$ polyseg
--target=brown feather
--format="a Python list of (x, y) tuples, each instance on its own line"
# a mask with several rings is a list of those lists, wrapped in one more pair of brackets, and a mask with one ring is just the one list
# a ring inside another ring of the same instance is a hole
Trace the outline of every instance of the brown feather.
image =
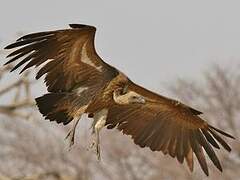
[(235, 139), (233, 136), (225, 132), (224, 132), (221, 130), (212, 126), (208, 126), (212, 129), (213, 129), (219, 133), (225, 136), (230, 138)]
[(208, 168), (204, 154), (202, 148), (196, 140), (197, 140), (198, 133), (197, 135), (198, 129), (197, 131), (193, 131), (191, 132), (192, 136), (190, 138), (191, 146), (195, 154), (202, 169), (207, 176), (209, 176)]
[[(109, 110), (109, 114), (107, 120), (107, 125), (114, 125), (110, 128), (114, 128), (117, 123), (120, 123), (118, 129), (122, 131), (124, 134), (131, 135), (134, 140), (135, 144), (137, 144), (141, 147), (148, 147), (153, 151), (161, 151), (165, 154), (168, 154), (173, 157), (176, 157), (180, 163), (183, 163), (185, 158), (189, 168), (192, 172), (194, 167), (193, 152), (196, 156), (201, 167), (205, 174), (209, 175), (208, 169), (203, 148), (204, 148), (207, 154), (217, 168), (222, 171), (221, 165), (212, 147), (219, 148), (219, 147), (215, 139), (227, 149), (229, 148), (220, 137), (215, 133), (215, 129), (210, 126), (202, 119), (198, 116), (201, 112), (194, 111), (194, 109), (176, 101), (153, 93), (129, 81), (128, 84), (129, 90), (133, 91), (143, 96), (146, 100), (146, 104), (139, 106), (135, 104), (129, 104), (124, 108), (120, 105), (115, 104), (113, 109), (110, 105)], [(225, 135), (225, 133), (219, 130), (217, 132)], [(232, 136), (227, 134), (229, 138)], [(125, 122), (122, 125), (121, 122)], [(209, 134), (213, 134), (213, 137)]]
[(214, 130), (209, 129), (210, 132), (214, 137), (227, 151), (231, 152), (231, 147), (217, 134), (213, 131)]
[(194, 167), (193, 152), (191, 148), (190, 147), (189, 141), (187, 146), (188, 148), (189, 146), (188, 151), (185, 157), (187, 164), (191, 172), (193, 172), (194, 168)]
[(179, 134), (180, 129), (179, 131), (179, 129), (175, 128), (176, 130), (172, 132), (171, 140), (169, 145), (168, 149), (170, 156), (173, 156), (171, 157), (175, 158), (176, 154), (177, 141), (177, 137)]
[[(94, 39), (96, 28), (91, 26), (72, 24), (73, 29), (60, 30), (54, 31), (35, 33), (23, 36), (13, 43), (5, 47), (7, 49), (20, 48), (7, 55), (9, 57), (17, 55), (10, 60), (6, 64), (16, 61), (26, 55), (25, 59), (21, 60), (12, 70), (12, 71), (18, 68), (28, 61), (28, 63), (22, 70), (22, 72), (33, 66), (38, 66), (49, 60), (50, 61), (41, 68), (36, 77), (38, 80), (42, 75), (47, 74), (45, 79), (49, 92), (67, 92), (72, 90), (78, 83), (79, 75), (83, 70), (85, 78), (83, 80), (83, 76), (80, 77), (81, 81), (88, 81), (90, 73), (95, 77), (96, 81), (99, 85), (96, 90), (96, 92), (100, 90), (108, 82), (118, 75), (118, 71), (101, 60), (96, 53), (94, 45)], [(101, 67), (101, 72), (88, 64), (82, 61), (82, 58), (90, 58), (85, 61), (90, 61), (98, 67)], [(82, 57), (81, 51), (85, 50), (85, 56)], [(93, 86), (94, 84), (89, 84)]]
[(186, 142), (186, 140), (184, 138), (183, 128), (180, 128), (179, 133), (177, 137), (177, 139), (176, 152), (178, 161), (182, 164), (184, 161), (184, 142)]
[(199, 132), (197, 132), (196, 138), (198, 139), (199, 143), (203, 146), (209, 157), (217, 168), (221, 171), (222, 171), (222, 167), (213, 149), (212, 148), (201, 133)]
[[(193, 155), (193, 151), (195, 153), (203, 171), (208, 175), (208, 169), (204, 154), (202, 149), (204, 148), (207, 154), (219, 170), (222, 171), (221, 165), (212, 147), (219, 148), (218, 141), (226, 150), (231, 151), (229, 146), (217, 133), (221, 134), (229, 138), (233, 138), (233, 136), (207, 124), (200, 116), (203, 113), (178, 101), (157, 94), (134, 83), (126, 76), (113, 67), (104, 62), (97, 54), (94, 45), (94, 40), (96, 28), (91, 26), (76, 24), (70, 24), (71, 29), (35, 33), (26, 35), (20, 38), (14, 43), (7, 46), (6, 49), (18, 48), (7, 56), (12, 58), (6, 64), (18, 61), (16, 66), (11, 70), (14, 70), (27, 63), (21, 72), (22, 72), (34, 66), (36, 67), (42, 65), (36, 76), (37, 79), (45, 75), (45, 82), (50, 93), (39, 98), (37, 100), (41, 113), (48, 119), (61, 123), (67, 124), (75, 117), (83, 113), (82, 107), (84, 106), (84, 112), (92, 116), (97, 112), (105, 108), (108, 110), (106, 126), (110, 129), (116, 127), (125, 134), (130, 135), (136, 144), (142, 147), (148, 147), (154, 151), (158, 150), (177, 158), (180, 163), (183, 163), (185, 158), (190, 170), (193, 171), (194, 166)], [(132, 91), (142, 97), (146, 102), (142, 103), (135, 102), (123, 105), (118, 102), (115, 102), (114, 93), (127, 87), (127, 91)], [(47, 108), (43, 105), (47, 103)], [(84, 92), (81, 91), (85, 88)]]
[(164, 132), (165, 127), (167, 127), (168, 123), (167, 123), (163, 120), (161, 120), (161, 121), (157, 123), (155, 121), (155, 126), (157, 127), (153, 128), (157, 130), (155, 132), (155, 136), (153, 136), (151, 140), (147, 145), (150, 146), (151, 150), (156, 151), (158, 150), (159, 152), (159, 146), (162, 144)]
[(220, 149), (219, 145), (218, 144), (210, 134), (207, 130), (203, 129), (200, 130), (203, 132), (203, 133), (208, 142), (210, 142), (215, 148)]

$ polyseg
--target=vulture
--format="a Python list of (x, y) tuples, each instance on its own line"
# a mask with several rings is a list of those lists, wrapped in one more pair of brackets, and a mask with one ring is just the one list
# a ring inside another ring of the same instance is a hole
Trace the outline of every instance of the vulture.
[(177, 159), (181, 163), (186, 162), (190, 170), (193, 171), (194, 163), (194, 153), (204, 173), (208, 176), (209, 174), (208, 165), (204, 155), (206, 154), (217, 168), (222, 172), (222, 167), (214, 149), (220, 149), (220, 145), (230, 153), (231, 149), (222, 136), (234, 139), (233, 136), (209, 124), (200, 116), (203, 113), (176, 100), (168, 98), (150, 91), (136, 84), (132, 81), (122, 72), (102, 60), (96, 52), (94, 44), (94, 40), (96, 28), (92, 26), (79, 24), (70, 24), (68, 29), (39, 32), (26, 35), (21, 37), (11, 44), (5, 47), (5, 49), (15, 49), (6, 57), (11, 59), (4, 64), (14, 63), (13, 71), (22, 66), (21, 73), (30, 68), (40, 66), (35, 79), (38, 79), (44, 75), (48, 93), (40, 97), (36, 98), (36, 104), (40, 112), (46, 119), (67, 125), (72, 122), (72, 127), (67, 136), (70, 140), (70, 145), (74, 145), (74, 137), (76, 127), (83, 114), (87, 114), (88, 117), (93, 119), (92, 128), (92, 132), (94, 136), (94, 142), (93, 146), (97, 153), (98, 158), (100, 158), (100, 143), (99, 132), (104, 126), (108, 129), (116, 128), (124, 134), (131, 136), (135, 144), (143, 148), (148, 147), (153, 151), (161, 151), (165, 154)]

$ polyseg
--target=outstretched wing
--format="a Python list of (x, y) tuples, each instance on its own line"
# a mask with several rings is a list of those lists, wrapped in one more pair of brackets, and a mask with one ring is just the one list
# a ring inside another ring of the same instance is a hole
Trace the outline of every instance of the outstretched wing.
[(97, 89), (103, 86), (103, 84), (109, 81), (117, 75), (118, 71), (101, 60), (101, 58), (96, 53), (94, 45), (94, 39), (96, 28), (91, 26), (76, 24), (70, 24), (71, 29), (43, 32), (35, 33), (26, 35), (18, 39), (15, 43), (9, 45), (4, 49), (18, 48), (6, 57), (13, 57), (5, 64), (8, 64), (20, 60), (12, 70), (12, 71), (27, 63), (23, 68), (21, 72), (33, 66), (39, 66), (44, 64), (38, 72), (36, 77), (37, 79), (46, 74), (45, 80), (49, 92), (68, 92), (83, 85), (86, 88), (94, 88), (91, 90)]
[(131, 135), (134, 140), (134, 142), (142, 147), (149, 147), (153, 151), (161, 151), (165, 154), (168, 154), (173, 157), (176, 157), (181, 164), (186, 160), (191, 171), (193, 170), (193, 153), (195, 154), (205, 174), (208, 175), (208, 168), (203, 150), (204, 149), (209, 157), (217, 168), (222, 172), (222, 168), (218, 158), (215, 153), (212, 147), (220, 149), (219, 142), (226, 150), (231, 151), (231, 149), (227, 143), (219, 135), (219, 133), (227, 137), (233, 138), (232, 136), (220, 130), (209, 125), (197, 115), (201, 114), (201, 113), (185, 105), (178, 102), (153, 93), (134, 84), (129, 86), (129, 90), (134, 91), (146, 98), (146, 104), (141, 104), (115, 105), (110, 108), (107, 121), (107, 127), (110, 129), (116, 127), (125, 134)]

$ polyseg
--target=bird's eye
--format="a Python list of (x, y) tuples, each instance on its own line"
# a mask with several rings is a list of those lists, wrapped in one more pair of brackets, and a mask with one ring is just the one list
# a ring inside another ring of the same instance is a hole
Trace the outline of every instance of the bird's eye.
[(125, 95), (128, 91), (128, 86), (124, 86), (120, 91), (120, 95)]

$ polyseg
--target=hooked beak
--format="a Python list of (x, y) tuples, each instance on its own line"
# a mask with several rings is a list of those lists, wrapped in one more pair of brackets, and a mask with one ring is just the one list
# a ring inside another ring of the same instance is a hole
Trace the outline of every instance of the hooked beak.
[(138, 98), (138, 102), (142, 104), (145, 104), (146, 102), (145, 98), (141, 96), (139, 97)]

